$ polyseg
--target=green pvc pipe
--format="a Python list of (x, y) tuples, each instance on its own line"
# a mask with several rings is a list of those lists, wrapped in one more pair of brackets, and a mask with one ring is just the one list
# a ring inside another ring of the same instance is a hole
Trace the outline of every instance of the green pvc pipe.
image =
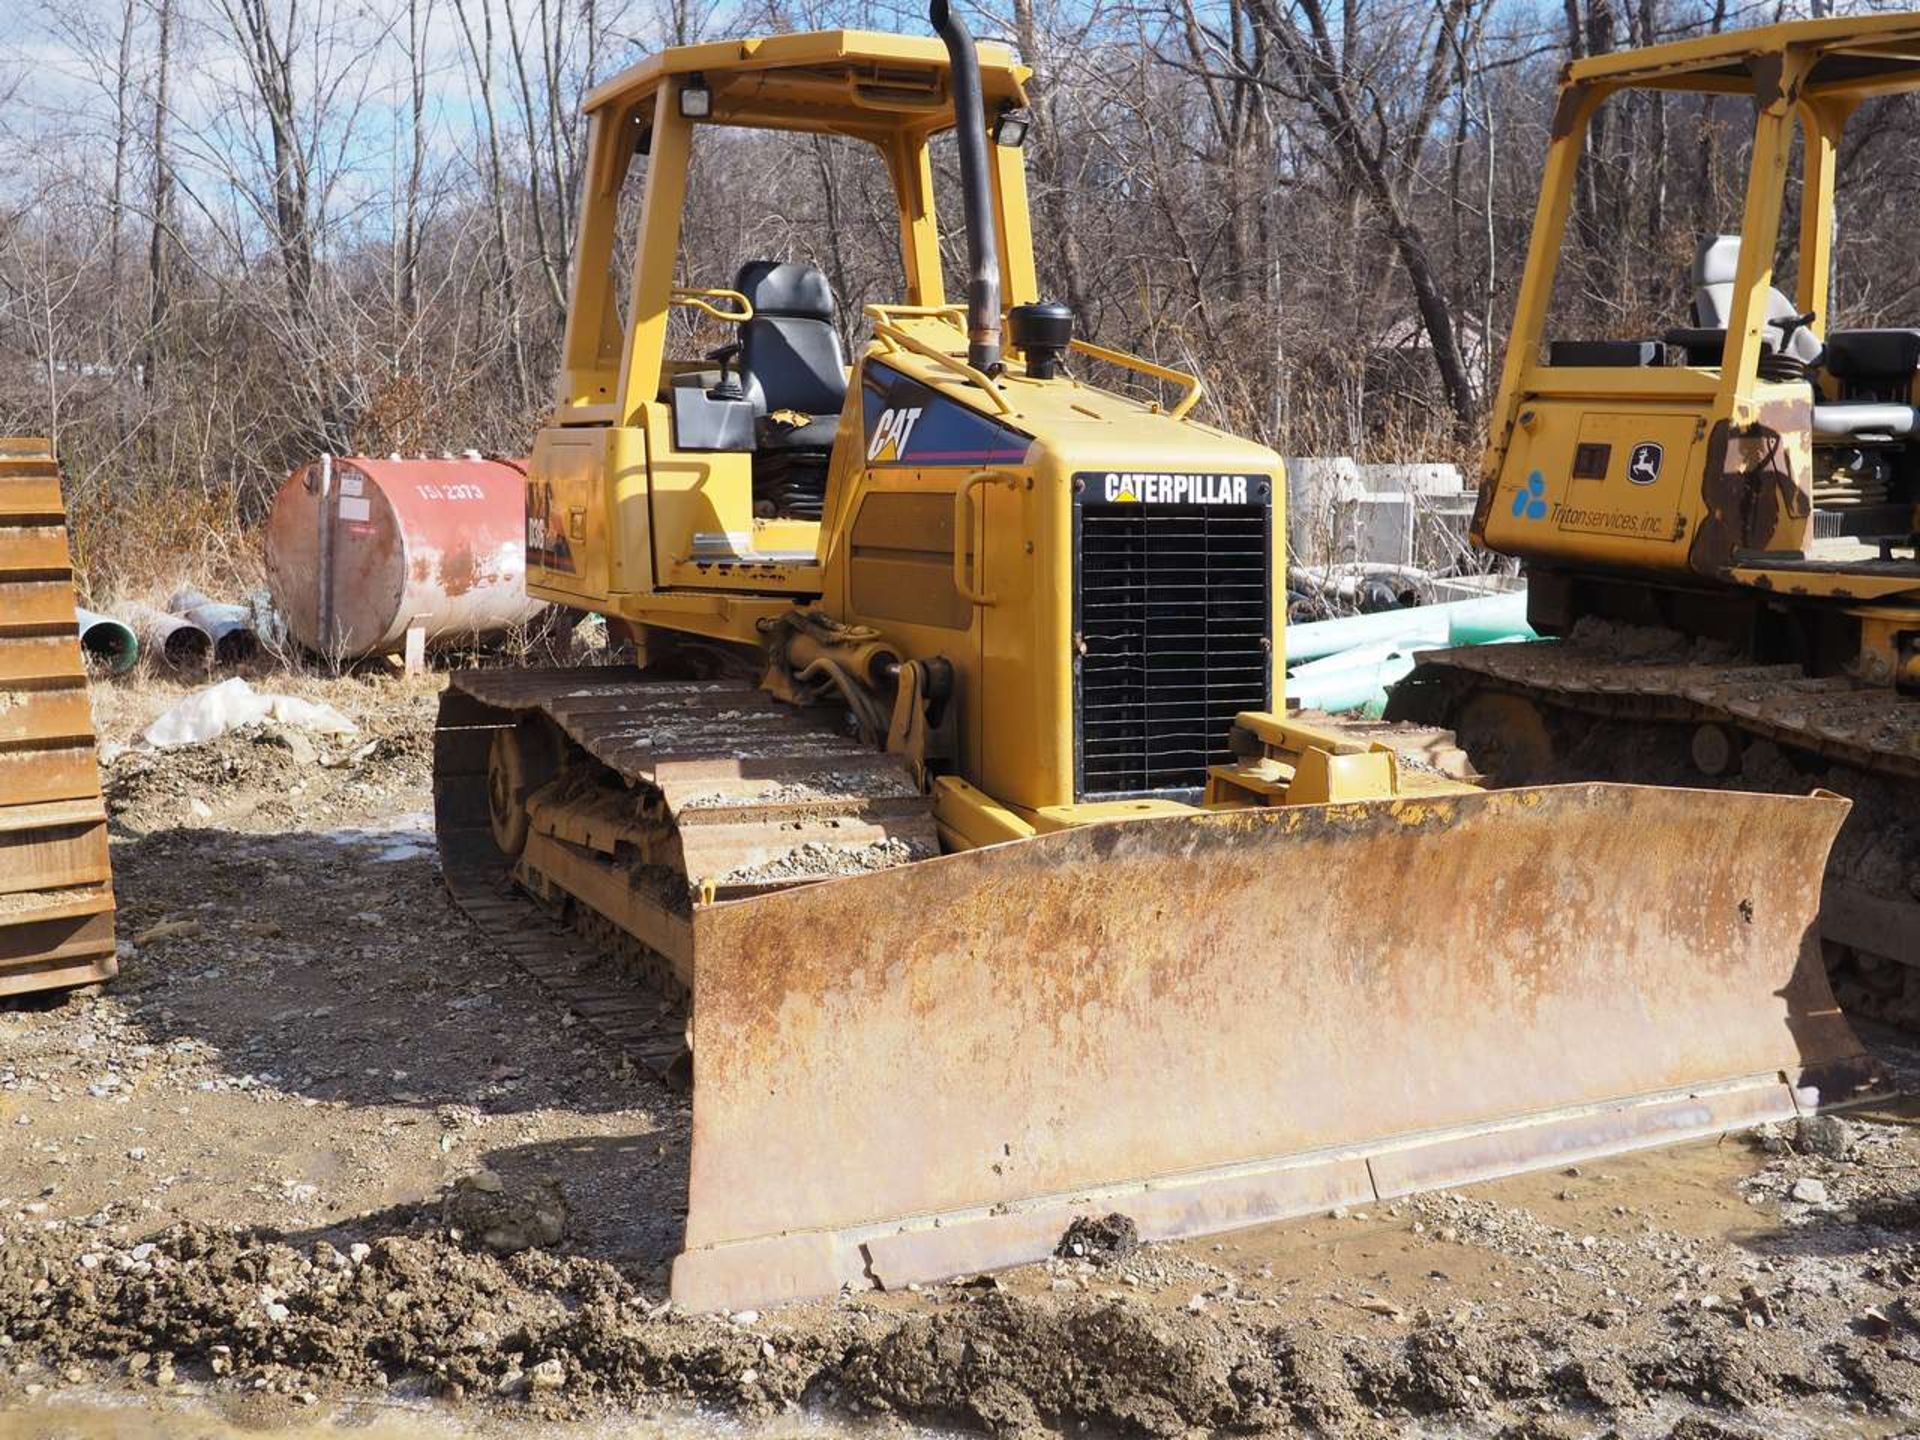
[(120, 620), (76, 607), (80, 647), (89, 661), (105, 667), (113, 674), (122, 674), (132, 669), (138, 660), (139, 641), (133, 628)]
[(1526, 593), (1524, 589), (1490, 596), (1289, 625), (1284, 636), (1289, 666), (1314, 660), (1366, 645), (1385, 643), (1424, 646), (1480, 644), (1516, 636), (1534, 638), (1526, 619)]
[(1395, 641), (1360, 646), (1297, 665), (1290, 672), (1290, 681), (1312, 681), (1341, 671), (1365, 667), (1376, 667), (1395, 654), (1408, 653), (1408, 645)]
[(1371, 718), (1378, 718), (1384, 712), (1387, 688), (1412, 671), (1415, 661), (1409, 653), (1397, 652), (1375, 662), (1327, 671), (1305, 677), (1289, 677), (1286, 687), (1286, 698), (1304, 708), (1335, 714), (1359, 712)]
[(1449, 612), (1449, 643), (1456, 645), (1486, 644), (1514, 638), (1531, 639), (1538, 638), (1527, 620), (1527, 593), (1522, 590), (1452, 603), (1445, 607)]

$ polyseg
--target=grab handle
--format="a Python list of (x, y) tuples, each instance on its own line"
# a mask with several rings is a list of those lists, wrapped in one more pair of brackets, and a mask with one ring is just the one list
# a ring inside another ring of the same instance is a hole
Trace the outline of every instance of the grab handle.
[[(953, 583), (960, 596), (975, 607), (989, 607), (998, 603), (994, 593), (976, 590), (967, 572), (968, 542), (971, 530), (971, 498), (973, 490), (983, 485), (1004, 484), (1011, 488), (1017, 488), (1018, 483), (1015, 477), (1000, 471), (985, 470), (974, 473), (961, 482), (955, 493), (953, 571)], [(979, 570), (981, 557), (976, 557), (975, 570)]]

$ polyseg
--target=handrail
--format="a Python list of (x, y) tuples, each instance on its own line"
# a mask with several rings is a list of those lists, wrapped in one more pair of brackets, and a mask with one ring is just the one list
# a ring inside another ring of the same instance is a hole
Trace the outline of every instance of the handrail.
[[(974, 472), (961, 482), (954, 495), (953, 544), (953, 584), (960, 596), (975, 607), (991, 607), (997, 604), (997, 594), (975, 589), (967, 573), (967, 557), (971, 541), (971, 497), (973, 490), (983, 485), (1004, 484), (1013, 489), (1018, 489), (1018, 478), (1005, 472), (988, 469)], [(974, 569), (977, 574), (984, 564), (984, 551), (974, 554)]]
[(1014, 408), (989, 377), (960, 358), (946, 353), (872, 313), (875, 307), (868, 307), (868, 313), (873, 322), (876, 337), (910, 351), (951, 370), (977, 387), (989, 398), (1000, 414), (1012, 414)]
[(1175, 420), (1184, 418), (1204, 395), (1204, 383), (1199, 377), (1125, 352), (1114, 350), (1077, 338), (1070, 342), (1070, 349), (1117, 366), (1137, 371), (1156, 378), (1185, 385), (1188, 391), (1167, 413)]
[(963, 323), (955, 326), (964, 333), (965, 307), (959, 304), (915, 305), (884, 303), (870, 303), (863, 308), (867, 317), (877, 322), (891, 324), (897, 319), (932, 318), (953, 319)]
[[(752, 320), (755, 313), (750, 300), (743, 294), (735, 290), (718, 288), (706, 289), (686, 287), (675, 287), (669, 292), (672, 303), (695, 309), (725, 323), (744, 324)], [(739, 313), (724, 312), (709, 302), (723, 300), (737, 303)]]

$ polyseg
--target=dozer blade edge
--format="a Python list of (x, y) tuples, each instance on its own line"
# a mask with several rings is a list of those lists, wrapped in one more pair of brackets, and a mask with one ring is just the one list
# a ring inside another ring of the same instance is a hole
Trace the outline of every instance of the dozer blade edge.
[(1585, 784), (1342, 805), (1217, 813), (1082, 828), (699, 910), (695, 917), (694, 1110), (688, 1218), (671, 1292), (688, 1309), (732, 1308), (874, 1285), (892, 1287), (1045, 1257), (1074, 1214), (1126, 1212), (1148, 1239), (1199, 1235), (1774, 1121), (1867, 1094), (1875, 1070), (1830, 996), (1814, 927), (1824, 860), (1848, 806), (1844, 800)]

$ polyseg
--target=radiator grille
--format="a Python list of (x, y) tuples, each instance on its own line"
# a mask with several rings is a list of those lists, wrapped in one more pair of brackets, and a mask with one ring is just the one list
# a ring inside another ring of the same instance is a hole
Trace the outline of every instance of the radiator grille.
[(1083, 799), (1198, 790), (1208, 765), (1227, 761), (1227, 738), (1236, 712), (1266, 709), (1270, 702), (1270, 517), (1265, 505), (1191, 505), (1087, 504), (1079, 507), (1076, 610), (1081, 647), (1076, 668), (1078, 794)]

